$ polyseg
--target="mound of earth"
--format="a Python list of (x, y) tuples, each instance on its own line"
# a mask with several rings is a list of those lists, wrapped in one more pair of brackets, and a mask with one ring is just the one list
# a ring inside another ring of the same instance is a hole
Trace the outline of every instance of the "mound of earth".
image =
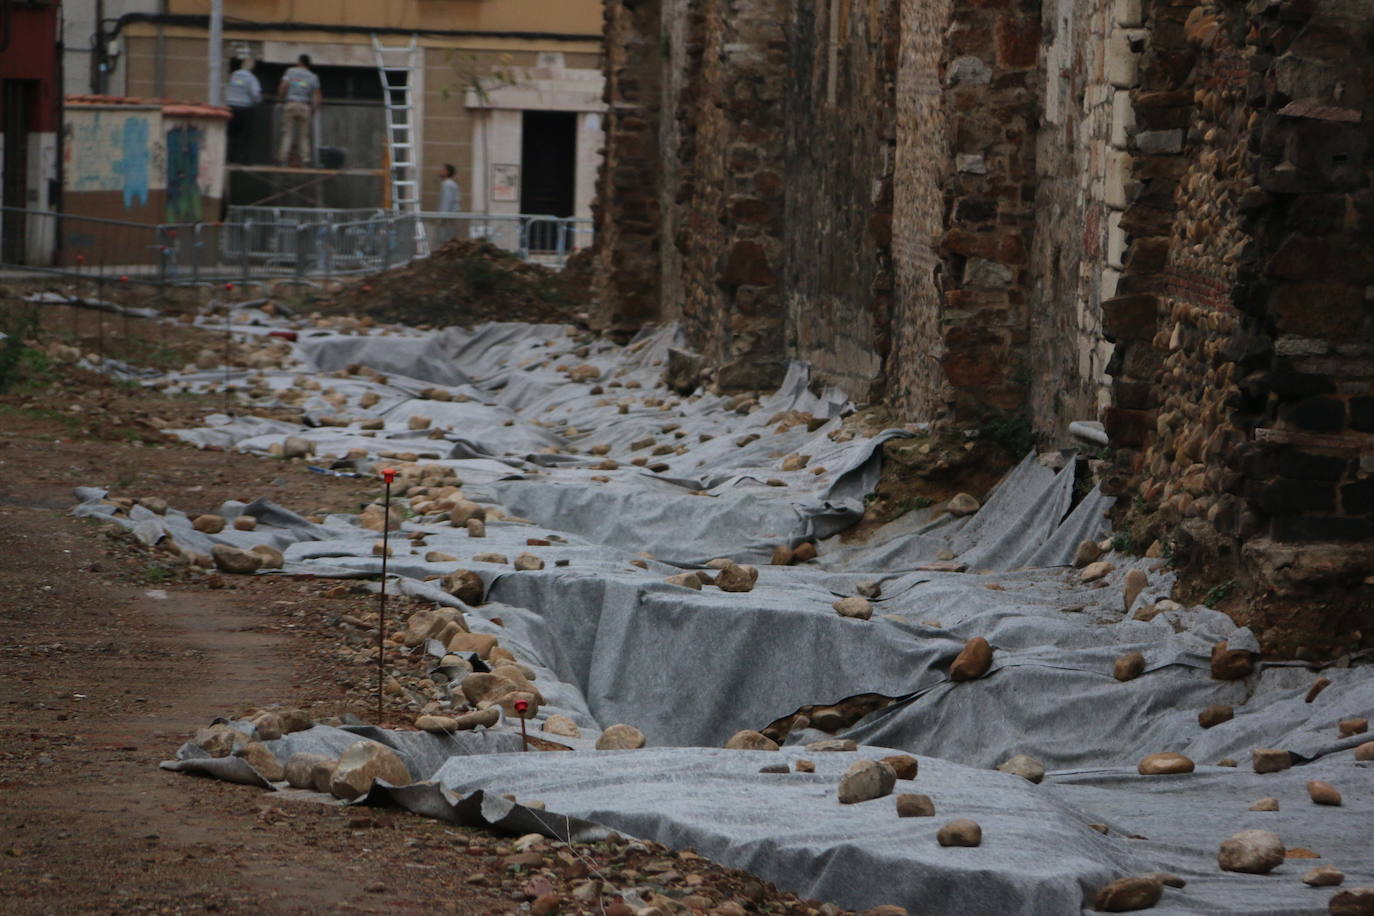
[(590, 298), (590, 277), (579, 265), (585, 258), (574, 256), (562, 272), (523, 259), (484, 240), (455, 239), (436, 249), (428, 258), (360, 279), (314, 304), (314, 308), (327, 314), (370, 315), (379, 320), (429, 326), (474, 325), (490, 320), (583, 323)]

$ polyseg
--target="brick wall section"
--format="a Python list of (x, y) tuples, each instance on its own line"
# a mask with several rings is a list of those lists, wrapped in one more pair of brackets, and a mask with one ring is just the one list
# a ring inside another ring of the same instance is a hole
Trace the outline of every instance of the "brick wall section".
[(784, 92), (787, 77), (783, 3), (773, 0), (697, 0), (690, 17), (689, 55), (701, 48), (699, 74), (686, 82), (678, 106), (682, 135), (678, 166), (685, 177), (677, 196), (684, 219), (674, 239), (682, 262), (682, 319), (690, 342), (716, 366), (716, 384), (723, 390), (767, 388), (780, 382), (785, 371), (784, 314), (780, 285), (783, 257), (781, 237), (783, 220)]
[(606, 131), (605, 153), (598, 176), (597, 199), (593, 206), (596, 234), (594, 283), (597, 299), (604, 306), (598, 321), (610, 331), (626, 335), (659, 318), (661, 297), (659, 253), (661, 238), (659, 131), (661, 104), (662, 61), (659, 42), (659, 8), (657, 3), (639, 3), (628, 0), (607, 0), (604, 10)]
[(811, 363), (818, 376), (838, 385), (859, 400), (877, 400), (884, 391), (884, 366), (890, 350), (893, 277), (891, 258), (894, 154), (896, 143), (895, 77), (897, 70), (898, 3), (894, 0), (851, 4), (800, 0), (791, 4), (787, 31), (790, 39), (790, 71), (786, 104), (785, 219), (783, 286), (787, 304), (788, 353)]
[(1034, 225), (1036, 125), (1039, 113), (1040, 24), (1037, 4), (1009, 2), (987, 6), (957, 3), (951, 7), (951, 25), (945, 35), (945, 121), (954, 165), (945, 193), (947, 229), (941, 243), (945, 306), (941, 321), (943, 339), (942, 368), (953, 399), (956, 419), (974, 421), (989, 410), (1018, 411), (1024, 407), (1031, 372), (1028, 295), (1030, 280), (1027, 257)]
[[(1040, 32), (1038, 7), (1026, 0), (977, 7), (909, 0), (664, 0), (632, 4), (611, 0), (607, 36), (628, 46), (607, 49), (608, 86), (620, 123), (609, 123), (603, 189), (600, 256), (617, 274), (602, 279), (603, 307), (613, 325), (635, 315), (679, 319), (690, 343), (716, 368), (715, 383), (722, 390), (765, 387), (779, 380), (788, 359), (810, 360), (821, 380), (840, 384), (861, 400), (886, 393), (895, 406), (920, 419), (978, 419), (986, 410), (1022, 411), (1031, 369), (1028, 253), (1033, 223)], [(630, 204), (635, 219), (658, 200), (657, 230), (623, 242), (612, 216)], [(651, 144), (633, 130), (652, 107), (648, 87), (659, 88), (663, 106)], [(653, 46), (660, 57), (652, 77), (636, 70), (636, 56)], [(653, 282), (638, 268), (660, 243)]]
[[(1156, 4), (1151, 15), (1151, 45), (1136, 100), (1135, 196), (1122, 221), (1133, 237), (1119, 296), (1104, 303), (1107, 334), (1116, 340), (1114, 403), (1107, 416), (1122, 473), (1112, 482), (1131, 501), (1138, 530), (1174, 541), (1186, 572), (1238, 579), (1254, 597), (1237, 614), (1260, 630), (1265, 647), (1280, 653), (1347, 649), (1374, 642), (1374, 591), (1365, 578), (1374, 561), (1374, 197), (1370, 187), (1373, 63), (1360, 39), (1362, 25), (1283, 4), (1249, 16), (1242, 8)], [(1323, 590), (1320, 614), (1296, 619), (1290, 609)]]

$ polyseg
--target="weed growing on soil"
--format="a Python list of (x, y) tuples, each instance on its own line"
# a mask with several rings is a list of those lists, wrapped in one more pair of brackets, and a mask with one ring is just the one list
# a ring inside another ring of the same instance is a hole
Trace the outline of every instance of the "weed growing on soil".
[(144, 572), (145, 581), (149, 584), (159, 584), (164, 583), (174, 578), (174, 573), (170, 570), (162, 566), (155, 565), (147, 568)]
[(24, 345), (17, 336), (7, 336), (0, 344), (0, 392), (33, 390), (46, 384), (51, 370), (50, 362), (42, 352)]
[(992, 414), (985, 417), (978, 427), (978, 435), (1001, 446), (1011, 455), (1020, 458), (1034, 450), (1036, 444), (1035, 437), (1030, 421), (1025, 415), (1016, 413)]
[(79, 419), (75, 417), (56, 410), (31, 407), (18, 407), (6, 404), (0, 404), (0, 416), (7, 414), (57, 422), (66, 427), (69, 431), (74, 430), (80, 425)]
[(1122, 530), (1117, 532), (1113, 535), (1112, 542), (1113, 549), (1128, 555), (1137, 555), (1139, 552), (1135, 543), (1134, 536), (1130, 530)]
[(1202, 603), (1209, 607), (1214, 607), (1219, 603), (1223, 601), (1233, 593), (1237, 584), (1234, 579), (1228, 579), (1216, 585), (1209, 589), (1202, 599)]

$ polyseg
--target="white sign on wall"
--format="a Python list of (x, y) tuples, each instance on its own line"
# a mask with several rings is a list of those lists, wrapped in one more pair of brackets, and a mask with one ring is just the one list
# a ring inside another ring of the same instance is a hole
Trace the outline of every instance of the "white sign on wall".
[(491, 168), (491, 200), (498, 202), (519, 202), (520, 175), (520, 166), (515, 164), (493, 164)]

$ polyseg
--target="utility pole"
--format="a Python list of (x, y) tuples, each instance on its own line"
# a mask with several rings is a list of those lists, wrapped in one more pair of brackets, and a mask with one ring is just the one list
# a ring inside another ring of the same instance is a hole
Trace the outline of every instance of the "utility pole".
[(210, 14), (209, 33), (209, 87), (208, 100), (210, 105), (220, 107), (223, 103), (223, 86), (224, 80), (222, 72), (223, 18), (223, 0), (213, 0)]

